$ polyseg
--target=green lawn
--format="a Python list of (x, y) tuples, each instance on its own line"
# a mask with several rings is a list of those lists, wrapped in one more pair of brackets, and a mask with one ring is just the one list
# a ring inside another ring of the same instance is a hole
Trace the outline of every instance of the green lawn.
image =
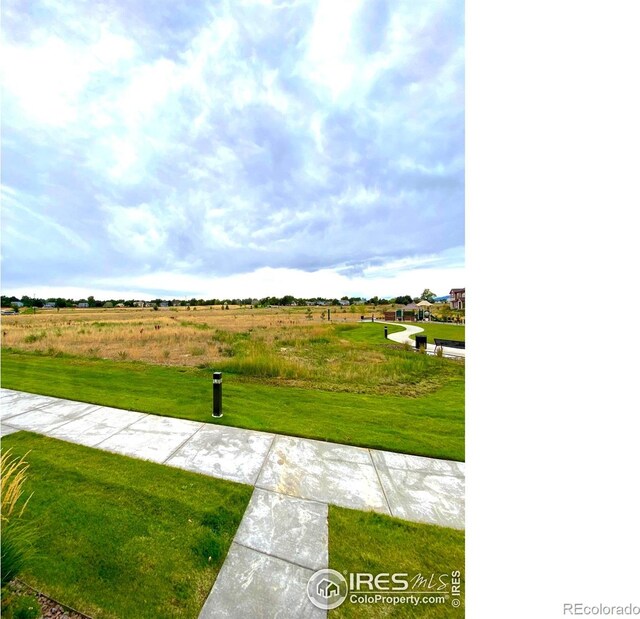
[(353, 342), (384, 346), (385, 344), (389, 346), (397, 346), (397, 343), (390, 340), (385, 340), (384, 335), (384, 328), (387, 327), (388, 333), (404, 331), (403, 327), (397, 324), (386, 324), (366, 322), (356, 323), (338, 324), (334, 325), (334, 329), (339, 336)]
[[(443, 603), (413, 606), (408, 603), (393, 605), (383, 603), (371, 604), (352, 603), (348, 596), (344, 603), (336, 609), (329, 612), (330, 619), (347, 618), (380, 618), (387, 617), (410, 618), (425, 617), (436, 619), (451, 619), (464, 617), (464, 557), (465, 535), (463, 531), (423, 524), (412, 523), (382, 515), (329, 506), (329, 567), (343, 574), (363, 572), (374, 574), (407, 574), (408, 591), (399, 591), (398, 595), (410, 595), (416, 583), (415, 578), (419, 574), (427, 581), (416, 587), (417, 591), (430, 591), (429, 595), (438, 596), (442, 595), (438, 588), (445, 585), (450, 595)], [(460, 596), (452, 596), (451, 586), (455, 570), (460, 572)], [(454, 606), (459, 599), (460, 605)]]
[(41, 591), (95, 618), (120, 618), (197, 617), (223, 562), (252, 492), (250, 487), (100, 451), (20, 431), (2, 439), (2, 450), (11, 449), (13, 455), (25, 455), (29, 465), (25, 496), (33, 493), (23, 516), (33, 528), (35, 552), (20, 577)]
[[(399, 324), (363, 323), (356, 324), (336, 325), (335, 329), (340, 336), (353, 342), (370, 344), (399, 346), (398, 344), (388, 340), (384, 341), (384, 327), (387, 326), (389, 333), (404, 331), (404, 327)], [(433, 345), (435, 338), (465, 341), (465, 325), (429, 322), (424, 322), (411, 323), (401, 323), (406, 326), (417, 326), (422, 328), (423, 332), (417, 335), (427, 335), (427, 341)], [(415, 335), (411, 335), (411, 339), (415, 339)]]
[[(434, 342), (434, 338), (465, 341), (465, 326), (463, 325), (448, 324), (444, 323), (416, 323), (417, 325), (422, 327), (424, 331), (417, 335), (427, 335), (427, 342), (433, 344)], [(411, 335), (410, 338), (415, 339), (415, 335)]]
[[(409, 352), (399, 363), (425, 363), (425, 369), (434, 368), (434, 392), (414, 398), (391, 395), (371, 395), (359, 393), (345, 393), (248, 382), (232, 374), (225, 374), (223, 389), (223, 418), (216, 422), (226, 425), (453, 460), (464, 461), (464, 367), (447, 361)], [(161, 415), (211, 422), (212, 377), (210, 371), (192, 368), (67, 357), (56, 357), (4, 350), (2, 357), (2, 387)]]

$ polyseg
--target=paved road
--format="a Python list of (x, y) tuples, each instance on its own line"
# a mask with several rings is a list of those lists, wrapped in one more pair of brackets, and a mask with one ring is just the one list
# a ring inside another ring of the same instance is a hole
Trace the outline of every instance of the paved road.
[(311, 604), (306, 595), (306, 583), (315, 570), (328, 566), (328, 532), (327, 517), (329, 504), (391, 515), (411, 521), (436, 524), (460, 529), (464, 528), (465, 464), (461, 463), (305, 439), (117, 409), (0, 388), (0, 429), (3, 436), (23, 429), (64, 440), (254, 486), (254, 492), (226, 559), (200, 616), (204, 619), (216, 617), (326, 617), (326, 613)]

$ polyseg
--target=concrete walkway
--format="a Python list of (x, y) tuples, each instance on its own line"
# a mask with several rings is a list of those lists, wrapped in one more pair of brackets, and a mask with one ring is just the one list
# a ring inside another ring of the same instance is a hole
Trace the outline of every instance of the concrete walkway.
[(326, 617), (326, 613), (311, 605), (306, 594), (306, 583), (315, 570), (328, 566), (328, 541), (327, 518), (329, 504), (390, 515), (416, 522), (431, 523), (460, 529), (464, 528), (464, 463), (401, 454), (134, 412), (4, 389), (0, 389), (0, 429), (3, 436), (19, 430), (27, 430), (64, 440), (254, 486), (255, 490), (224, 564), (200, 616), (205, 617)]
[[(384, 324), (402, 326), (406, 330), (399, 332), (389, 333), (387, 337), (391, 340), (403, 344), (408, 344), (412, 347), (415, 347), (415, 340), (410, 337), (423, 332), (429, 326), (406, 325), (406, 324), (394, 322), (375, 321)], [(453, 358), (465, 358), (465, 349), (460, 349), (443, 347), (443, 356)], [(431, 354), (435, 354), (435, 345), (431, 344), (427, 344), (427, 352)], [(429, 323), (424, 324), (428, 325)]]

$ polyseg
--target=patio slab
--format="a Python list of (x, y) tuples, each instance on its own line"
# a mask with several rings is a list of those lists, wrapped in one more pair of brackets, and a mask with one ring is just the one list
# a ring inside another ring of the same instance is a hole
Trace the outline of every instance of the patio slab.
[(315, 571), (328, 567), (328, 505), (312, 501), (287, 496), (256, 488), (235, 537), (236, 543)]
[(315, 607), (308, 598), (306, 591), (308, 580), (315, 572), (243, 546), (234, 542), (212, 588), (198, 619), (236, 619), (240, 617), (255, 619), (291, 618), (302, 619), (326, 619), (327, 613)]
[(167, 459), (204, 424), (175, 418), (147, 415), (139, 421), (95, 445), (101, 449), (121, 454), (161, 463)]
[(428, 458), (371, 450), (372, 458), (380, 477), (393, 516), (412, 521), (435, 524), (458, 529), (465, 529), (465, 491), (464, 464), (450, 461), (440, 461)]
[(265, 464), (256, 484), (258, 487), (291, 496), (333, 504), (354, 509), (371, 510), (386, 514), (390, 513), (378, 476), (367, 449), (284, 436), (277, 436), (270, 451)]
[(228, 480), (254, 485), (274, 438), (273, 434), (251, 431), (229, 427), (205, 424), (198, 432), (166, 461), (166, 464)]
[(147, 416), (147, 414), (101, 406), (81, 417), (59, 426), (48, 432), (49, 436), (92, 447), (103, 441), (132, 424)]

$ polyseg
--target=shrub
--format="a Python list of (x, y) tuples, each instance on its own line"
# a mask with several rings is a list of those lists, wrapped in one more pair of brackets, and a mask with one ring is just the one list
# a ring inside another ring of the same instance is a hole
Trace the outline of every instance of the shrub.
[(0, 517), (2, 524), (2, 534), (0, 576), (2, 586), (6, 585), (20, 572), (24, 565), (30, 548), (31, 534), (23, 525), (20, 519), (31, 497), (23, 501), (24, 484), (26, 480), (26, 472), (28, 465), (23, 457), (11, 457), (11, 450), (7, 450), (0, 458)]
[(46, 336), (46, 332), (42, 331), (44, 332), (30, 334), (25, 337), (24, 340), (25, 343), (34, 343), (39, 341), (45, 338)]

